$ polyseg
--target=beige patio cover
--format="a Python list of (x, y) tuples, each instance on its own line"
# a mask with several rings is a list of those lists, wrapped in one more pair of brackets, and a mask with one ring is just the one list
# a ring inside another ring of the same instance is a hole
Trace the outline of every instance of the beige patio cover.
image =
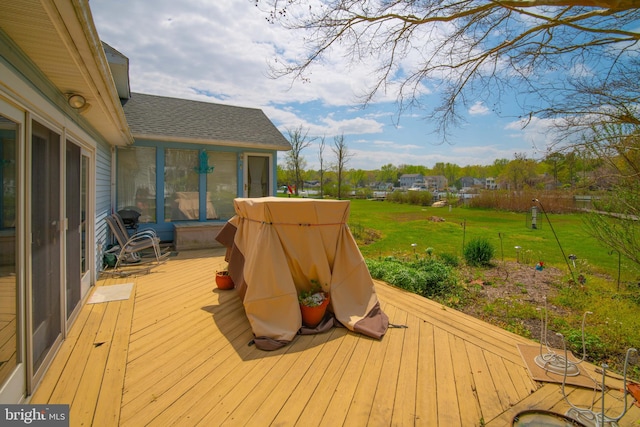
[[(347, 225), (350, 203), (343, 201), (268, 197), (264, 198), (238, 198), (234, 200), (236, 214), (215, 239), (226, 246), (230, 274), (236, 284), (256, 339), (256, 345), (264, 344), (265, 349), (272, 349), (274, 342), (284, 345), (295, 337), (302, 325), (297, 296), (299, 291), (310, 288), (312, 279), (318, 280), (331, 297), (330, 309), (338, 322), (353, 331), (380, 339), (388, 329), (388, 318), (380, 308), (373, 282), (363, 258)], [(260, 343), (262, 337), (271, 343)]]

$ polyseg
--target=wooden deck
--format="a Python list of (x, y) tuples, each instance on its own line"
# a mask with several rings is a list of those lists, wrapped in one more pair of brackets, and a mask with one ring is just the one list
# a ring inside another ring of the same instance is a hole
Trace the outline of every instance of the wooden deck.
[[(184, 252), (144, 276), (102, 279), (97, 286), (134, 282), (134, 294), (129, 300), (85, 305), (30, 403), (69, 403), (71, 426), (216, 425), (386, 426), (391, 425), (456, 426), (506, 426), (521, 409), (538, 408), (564, 413), (567, 408), (558, 385), (532, 381), (516, 344), (532, 342), (431, 301), (381, 283), (375, 283), (379, 298), (392, 323), (408, 327), (390, 329), (380, 342), (339, 328), (315, 336), (299, 336), (288, 346), (270, 353), (251, 347), (252, 332), (236, 292), (216, 290), (213, 274), (226, 266), (220, 249)], [(568, 387), (573, 403), (588, 405), (594, 393), (585, 389)], [(605, 401), (611, 412), (620, 413), (622, 392), (611, 390)], [(640, 408), (632, 406), (620, 426), (639, 426)]]

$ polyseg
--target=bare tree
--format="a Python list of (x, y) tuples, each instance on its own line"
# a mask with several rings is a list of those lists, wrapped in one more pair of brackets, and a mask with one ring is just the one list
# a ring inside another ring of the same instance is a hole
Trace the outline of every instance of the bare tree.
[(287, 129), (287, 133), (292, 147), (290, 151), (287, 152), (286, 159), (287, 168), (292, 177), (295, 185), (295, 194), (298, 195), (300, 190), (304, 190), (304, 182), (302, 174), (306, 165), (306, 161), (302, 155), (302, 150), (310, 146), (311, 142), (315, 139), (308, 137), (308, 130), (303, 130), (302, 126), (300, 126), (293, 130)]
[(332, 150), (336, 158), (337, 186), (338, 184), (337, 193), (337, 198), (341, 200), (342, 193), (341, 193), (343, 181), (344, 173), (346, 165), (353, 154), (349, 153), (348, 148), (344, 139), (344, 135), (334, 136), (334, 144)]
[[(347, 52), (353, 63), (374, 60), (375, 77), (361, 101), (365, 104), (372, 101), (377, 93), (396, 89), (400, 113), (409, 108), (423, 106), (425, 92), (439, 92), (442, 101), (428, 112), (428, 117), (436, 119), (445, 140), (450, 127), (463, 118), (459, 110), (483, 99), (518, 95), (523, 126), (533, 117), (555, 118), (565, 132), (574, 132), (597, 123), (640, 123), (638, 113), (629, 107), (640, 101), (640, 58), (637, 54), (640, 37), (637, 24), (640, 17), (639, 2), (631, 0), (508, 0), (504, 1), (400, 0), (348, 0), (322, 1), (312, 6), (304, 0), (254, 0), (258, 6), (266, 5), (270, 21), (303, 32), (308, 49), (297, 62), (278, 61), (273, 76), (287, 75), (296, 78), (309, 79), (312, 64), (319, 63), (335, 49)], [(488, 107), (501, 114), (500, 99)]]
[(319, 147), (318, 157), (319, 163), (319, 167), (320, 189), (320, 198), (323, 199), (324, 197), (323, 189), (324, 181), (324, 160), (325, 140), (324, 136), (320, 138)]
[(595, 134), (593, 139), (585, 143), (585, 148), (595, 157), (604, 161), (602, 168), (606, 173), (605, 178), (614, 182), (608, 187), (612, 190), (603, 194), (601, 199), (593, 201), (595, 210), (591, 215), (587, 215), (585, 219), (588, 231), (604, 245), (640, 265), (640, 236), (637, 231), (640, 221), (640, 126), (630, 125), (606, 126)]

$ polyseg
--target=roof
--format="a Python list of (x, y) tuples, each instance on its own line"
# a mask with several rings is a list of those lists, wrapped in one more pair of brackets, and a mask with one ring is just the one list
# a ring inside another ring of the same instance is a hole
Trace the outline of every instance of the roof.
[(148, 139), (152, 140), (236, 146), (248, 148), (279, 150), (285, 151), (292, 148), (283, 135), (260, 109), (241, 107), (137, 93), (132, 93), (131, 98), (123, 101), (123, 108), (132, 133), (136, 139)]
[[(24, 60), (18, 51), (24, 53), (35, 71), (27, 70), (28, 78), (38, 82), (38, 86), (46, 95), (69, 113), (82, 115), (85, 120), (110, 143), (116, 145), (125, 145), (133, 142), (133, 138), (126, 123), (104, 52), (91, 16), (88, 2), (77, 0), (62, 2), (31, 0), (22, 0), (18, 2), (3, 2), (0, 17), (0, 33), (4, 32), (17, 47), (10, 51), (10, 62)], [(68, 106), (66, 98), (71, 94), (80, 94), (87, 100), (88, 107), (77, 113)]]
[(102, 43), (104, 50), (114, 81), (118, 93), (119, 99), (126, 99), (130, 98), (129, 61), (127, 57), (103, 41)]

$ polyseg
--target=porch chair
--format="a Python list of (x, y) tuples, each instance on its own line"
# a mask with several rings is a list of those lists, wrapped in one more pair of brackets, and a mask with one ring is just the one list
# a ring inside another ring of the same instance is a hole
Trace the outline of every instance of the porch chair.
[[(160, 240), (153, 230), (145, 230), (137, 232), (130, 236), (127, 231), (122, 219), (117, 213), (105, 218), (119, 246), (116, 252), (116, 263), (113, 269), (114, 272), (122, 272), (120, 267), (135, 265), (140, 266), (142, 270), (148, 270), (165, 262), (170, 254), (170, 251), (163, 252), (160, 247)], [(142, 257), (142, 251), (154, 251), (146, 262)]]

